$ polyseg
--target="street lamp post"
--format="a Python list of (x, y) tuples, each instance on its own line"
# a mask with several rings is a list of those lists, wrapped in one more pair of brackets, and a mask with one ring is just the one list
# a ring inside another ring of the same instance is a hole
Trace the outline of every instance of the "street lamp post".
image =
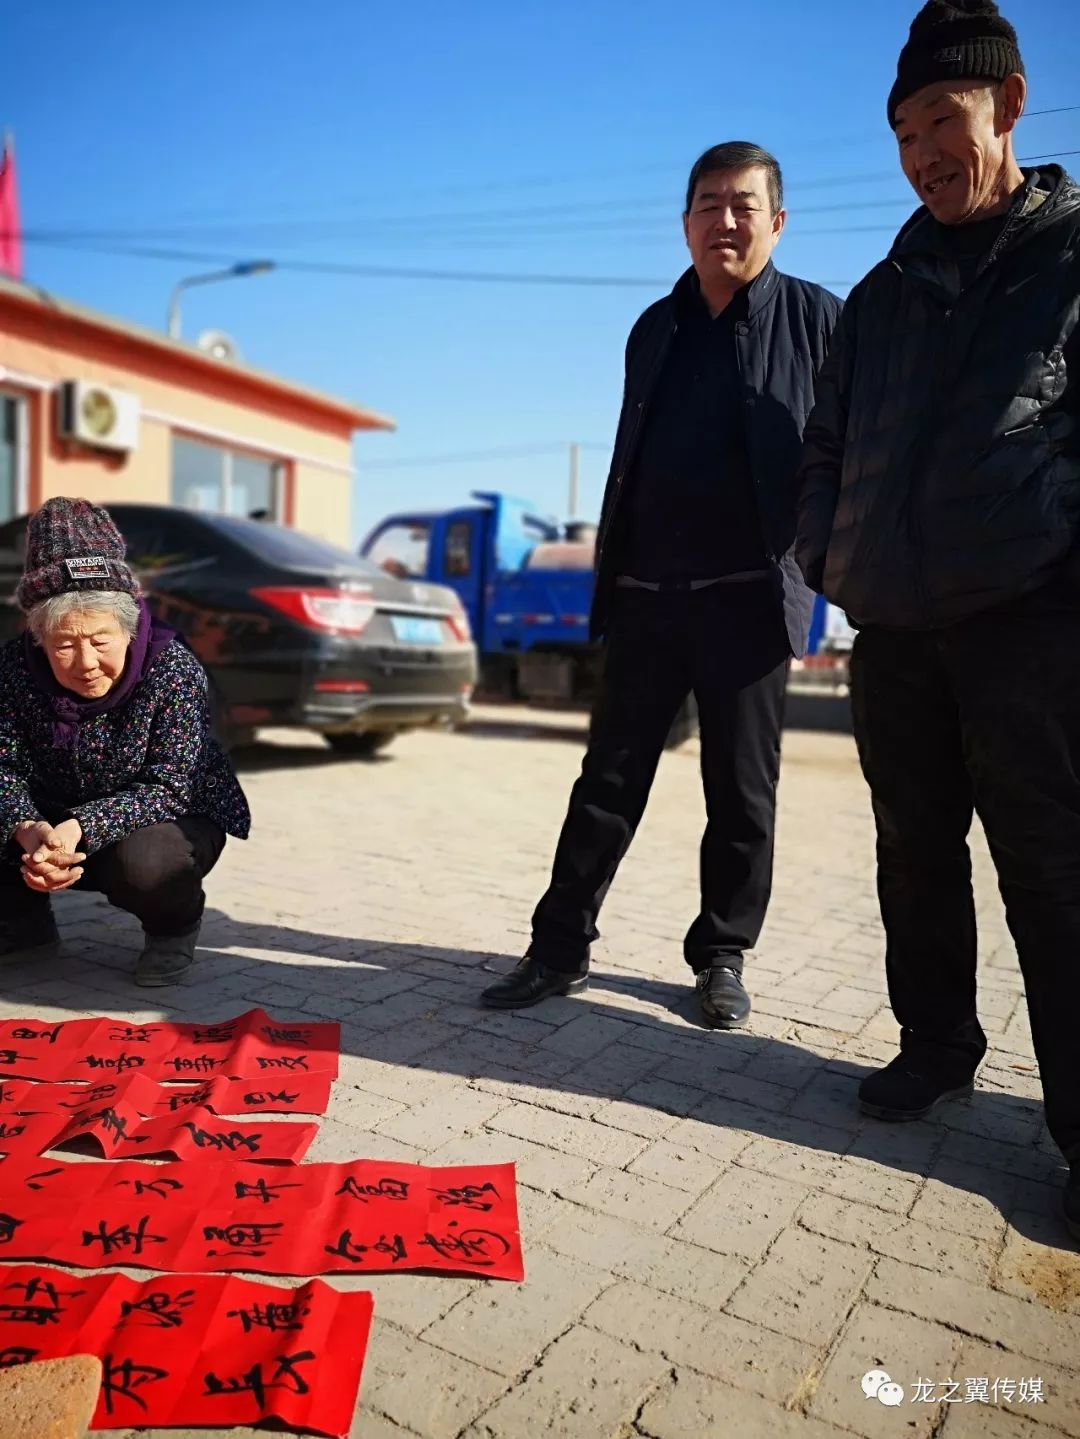
[(274, 261), (258, 260), (238, 263), (225, 269), (196, 275), (184, 278), (175, 285), (170, 296), (167, 317), (167, 332), (171, 338), (177, 339), (181, 338), (181, 322), (180, 297), (185, 290), (195, 286), (264, 273), (275, 269)]

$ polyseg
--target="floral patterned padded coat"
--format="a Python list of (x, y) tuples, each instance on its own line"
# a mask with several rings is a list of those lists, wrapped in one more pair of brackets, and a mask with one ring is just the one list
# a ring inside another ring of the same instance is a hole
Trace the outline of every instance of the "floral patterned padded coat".
[(144, 827), (188, 816), (204, 816), (238, 839), (248, 837), (251, 817), (245, 797), (226, 755), (211, 735), (207, 677), (193, 653), (176, 640), (161, 652), (124, 706), (81, 722), (71, 748), (54, 746), (51, 704), (31, 679), (20, 638), (0, 647), (0, 844), (11, 862), (17, 858), (13, 846), (4, 844), (19, 820), (46, 818), (54, 823), (67, 814), (79, 820), (83, 834), (82, 849), (89, 855)]

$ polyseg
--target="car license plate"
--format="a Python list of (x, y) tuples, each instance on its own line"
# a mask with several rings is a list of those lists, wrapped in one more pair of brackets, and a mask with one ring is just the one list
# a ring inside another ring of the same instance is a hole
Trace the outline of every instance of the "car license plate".
[(392, 627), (397, 640), (404, 643), (419, 645), (439, 645), (442, 641), (442, 622), (436, 619), (391, 615)]

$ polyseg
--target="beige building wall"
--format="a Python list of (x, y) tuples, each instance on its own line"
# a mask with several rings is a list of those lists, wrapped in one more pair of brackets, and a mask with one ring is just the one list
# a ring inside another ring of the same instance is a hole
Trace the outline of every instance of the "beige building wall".
[[(282, 462), (281, 518), (298, 528), (348, 548), (351, 539), (352, 435), (355, 428), (390, 428), (390, 422), (259, 373), (213, 361), (186, 346), (135, 333), (130, 339), (103, 317), (100, 327), (38, 304), (12, 307), (0, 290), (0, 384), (23, 394), (30, 412), (28, 498), (32, 505), (57, 494), (82, 495), (97, 501), (171, 501), (171, 438), (174, 433)], [(142, 410), (137, 448), (127, 455), (111, 455), (67, 442), (58, 436), (59, 385), (68, 380), (93, 381), (137, 394)]]

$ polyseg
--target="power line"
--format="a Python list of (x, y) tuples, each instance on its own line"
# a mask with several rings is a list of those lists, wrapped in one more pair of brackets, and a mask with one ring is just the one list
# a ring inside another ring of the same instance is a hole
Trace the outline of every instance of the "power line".
[[(323, 262), (285, 259), (273, 261), (275, 270), (311, 274), (350, 275), (372, 278), (435, 280), (489, 283), (509, 283), (540, 286), (555, 285), (608, 288), (645, 287), (653, 288), (667, 284), (664, 280), (626, 276), (592, 276), (519, 272), (492, 272), (410, 268), (339, 262)], [(227, 253), (136, 247), (108, 247), (54, 240), (34, 240), (25, 242), (88, 253), (189, 263), (232, 264), (235, 256)]]
[[(130, 226), (92, 229), (77, 225), (54, 225), (26, 233), (26, 242), (65, 239), (148, 241), (217, 236), (223, 238), (270, 233), (276, 235), (315, 233), (325, 234), (334, 229), (359, 227), (405, 233), (415, 228), (415, 216), (408, 214), (338, 217), (250, 221), (246, 213), (241, 221), (162, 222), (155, 226)], [(624, 215), (641, 222), (643, 210), (658, 210), (655, 223), (665, 223), (672, 210), (671, 202), (649, 198), (636, 201), (570, 201), (551, 204), (435, 212), (424, 216), (425, 223), (473, 229), (488, 227), (503, 229), (519, 224), (540, 231), (539, 221), (581, 215), (580, 228), (618, 227)], [(897, 169), (852, 175), (837, 175), (787, 183), (788, 192), (900, 180)], [(1021, 164), (1079, 155), (1076, 149), (1018, 157)], [(794, 206), (795, 212), (806, 214), (847, 209), (848, 205), (843, 204)], [(863, 201), (859, 208), (901, 206), (900, 200)], [(1031, 113), (1046, 114), (1080, 111), (1079, 105)], [(583, 217), (599, 210), (599, 219), (588, 221)]]

